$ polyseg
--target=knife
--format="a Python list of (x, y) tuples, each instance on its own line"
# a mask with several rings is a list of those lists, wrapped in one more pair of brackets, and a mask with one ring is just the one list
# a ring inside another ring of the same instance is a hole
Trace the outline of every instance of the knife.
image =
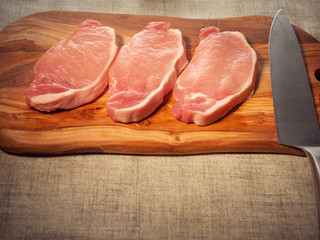
[(281, 144), (300, 149), (304, 151), (311, 163), (316, 189), (316, 194), (318, 206), (318, 218), (320, 221), (320, 208), (319, 204), (320, 196), (320, 133), (316, 110), (312, 95), (308, 77), (299, 43), (293, 28), (283, 11), (279, 10), (272, 23), (269, 36), (269, 58), (273, 100), (276, 124), (278, 141)]

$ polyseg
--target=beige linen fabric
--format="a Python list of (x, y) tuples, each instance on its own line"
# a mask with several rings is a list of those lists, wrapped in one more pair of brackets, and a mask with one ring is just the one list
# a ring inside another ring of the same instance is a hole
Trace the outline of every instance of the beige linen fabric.
[(192, 156), (183, 156), (171, 158), (155, 156), (97, 155), (85, 155), (54, 157), (18, 157), (7, 154), (1, 154), (0, 217), (0, 239), (17, 239), (21, 237), (29, 239), (180, 239), (315, 239), (318, 233), (317, 224), (316, 206), (312, 176), (306, 158), (290, 156), (287, 160), (280, 155), (272, 155), (276, 161), (269, 161), (270, 156), (250, 154), (219, 154)]

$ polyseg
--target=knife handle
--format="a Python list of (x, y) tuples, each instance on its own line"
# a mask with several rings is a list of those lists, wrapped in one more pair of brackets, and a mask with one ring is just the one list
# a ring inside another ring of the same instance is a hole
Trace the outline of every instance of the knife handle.
[(316, 195), (318, 214), (318, 223), (320, 226), (320, 147), (316, 146), (310, 146), (306, 147), (302, 147), (302, 148), (306, 154), (310, 162), (312, 168), (313, 174), (316, 190)]

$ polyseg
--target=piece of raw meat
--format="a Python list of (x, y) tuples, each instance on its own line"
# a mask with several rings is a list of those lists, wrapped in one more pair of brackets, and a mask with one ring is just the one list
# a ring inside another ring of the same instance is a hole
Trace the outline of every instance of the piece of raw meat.
[(37, 62), (34, 67), (34, 79), (31, 83), (26, 93), (26, 101), (29, 106), (42, 111), (52, 111), (58, 109), (71, 109), (90, 102), (97, 98), (104, 90), (108, 84), (108, 72), (111, 64), (118, 50), (118, 45), (114, 29), (109, 27), (104, 27), (97, 21), (88, 19), (79, 25), (73, 34), (69, 37), (61, 41), (56, 45), (50, 48)]
[(187, 63), (185, 44), (179, 29), (170, 29), (170, 23), (162, 22), (150, 22), (142, 31), (134, 35), (127, 45), (123, 46), (120, 51), (110, 70), (109, 77), (109, 94), (107, 102), (108, 115), (116, 122), (136, 122), (143, 119), (151, 114), (163, 102), (163, 97), (172, 90), (178, 76), (185, 67)]
[(241, 32), (219, 32), (219, 29), (211, 26), (201, 29), (199, 38), (200, 42), (195, 51), (193, 58), (178, 79), (175, 85), (173, 92), (177, 102), (172, 108), (172, 112), (175, 118), (184, 122), (193, 122), (199, 125), (207, 125), (221, 118), (236, 106), (251, 97), (254, 91), (257, 71), (257, 58), (256, 53), (250, 46)]

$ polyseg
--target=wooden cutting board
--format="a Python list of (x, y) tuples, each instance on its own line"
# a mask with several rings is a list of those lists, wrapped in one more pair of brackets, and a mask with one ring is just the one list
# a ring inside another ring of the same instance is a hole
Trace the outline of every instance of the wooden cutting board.
[[(304, 154), (299, 150), (283, 146), (278, 144), (274, 117), (270, 77), (268, 57), (268, 37), (272, 18), (264, 16), (252, 16), (223, 19), (190, 19), (156, 16), (129, 15), (79, 12), (43, 12), (24, 17), (6, 27), (0, 33), (0, 146), (2, 150), (13, 153), (32, 154), (94, 153), (157, 154), (165, 155), (231, 152), (265, 152), (295, 154)], [(189, 61), (198, 43), (199, 31), (201, 27), (212, 25), (219, 27), (223, 31), (241, 31), (258, 54), (259, 73), (256, 91), (253, 97), (239, 106), (221, 120), (210, 125), (201, 127), (194, 124), (186, 124), (175, 119), (170, 112), (175, 100), (171, 94), (166, 97), (164, 103), (149, 117), (137, 123), (123, 124), (114, 122), (107, 116), (106, 111), (107, 90), (96, 100), (86, 105), (72, 110), (58, 111), (51, 113), (44, 113), (28, 108), (25, 102), (25, 92), (33, 77), (33, 67), (35, 63), (44, 52), (59, 41), (69, 36), (80, 23), (89, 18), (97, 20), (104, 25), (115, 28), (120, 45), (126, 44), (134, 34), (141, 30), (150, 21), (167, 21), (171, 23), (172, 27), (180, 29), (187, 44), (187, 54)], [(320, 43), (307, 33), (300, 29), (295, 27), (301, 45), (313, 92), (318, 114), (320, 113), (320, 83), (315, 76), (315, 72), (320, 66)]]

